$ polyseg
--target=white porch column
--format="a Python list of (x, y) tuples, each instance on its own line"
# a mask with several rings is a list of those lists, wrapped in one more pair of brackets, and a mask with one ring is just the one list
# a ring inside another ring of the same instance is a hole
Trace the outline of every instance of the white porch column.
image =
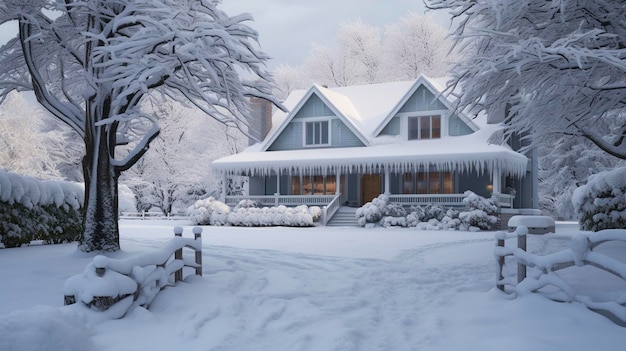
[(227, 191), (227, 185), (226, 187), (227, 180), (227, 176), (225, 172), (223, 173), (222, 174), (222, 188), (221, 197), (220, 201), (223, 203), (226, 203), (225, 199)]
[(390, 170), (386, 167), (385, 166), (384, 184), (384, 194), (389, 195), (390, 193)]
[(492, 193), (495, 194), (501, 194), (501, 177), (502, 179), (501, 172), (499, 166), (495, 165), (494, 166), (492, 177), (492, 187), (493, 185)]
[(336, 172), (336, 193), (334, 194), (338, 195), (340, 194), (342, 189), (341, 188), (341, 173), (338, 169)]
[(276, 183), (277, 189), (275, 195), (274, 193), (275, 199), (275, 206), (277, 206), (279, 205), (280, 187), (280, 173), (278, 172), (276, 172), (277, 179)]

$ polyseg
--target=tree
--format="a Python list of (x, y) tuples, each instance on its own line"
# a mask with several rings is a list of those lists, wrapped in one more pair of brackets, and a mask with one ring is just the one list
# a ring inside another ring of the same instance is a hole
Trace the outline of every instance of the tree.
[(303, 89), (310, 83), (303, 78), (302, 77), (302, 72), (298, 68), (288, 65), (280, 65), (274, 69), (273, 74), (275, 85), (275, 96), (282, 101), (294, 90), (299, 89)]
[(61, 178), (51, 154), (45, 146), (50, 144), (54, 138), (42, 132), (44, 125), (42, 111), (32, 107), (19, 93), (13, 92), (7, 96), (4, 104), (0, 106), (0, 167), (23, 175), (27, 175), (43, 179), (57, 179)]
[(366, 25), (360, 21), (355, 21), (342, 25), (338, 35), (338, 41), (343, 51), (348, 54), (350, 64), (355, 64), (358, 68), (358, 74), (361, 82), (370, 84), (380, 82), (381, 69), (383, 60), (383, 46), (380, 29), (376, 27)]
[[(430, 16), (425, 16), (410, 12), (396, 24), (391, 25), (384, 29), (367, 25), (358, 20), (341, 25), (335, 41), (328, 45), (314, 45), (309, 55), (300, 69), (300, 77), (290, 73), (288, 77), (300, 79), (298, 84), (290, 83), (288, 87), (281, 86), (281, 94), (291, 86), (305, 86), (310, 81), (329, 86), (343, 86), (415, 79), (421, 74), (433, 76), (445, 75), (451, 63), (456, 59), (456, 55), (451, 51), (452, 43), (447, 37), (447, 32)], [(287, 73), (284, 68), (277, 69), (277, 75), (282, 77)]]
[(357, 66), (351, 65), (348, 58), (341, 49), (332, 49), (328, 47), (320, 45), (314, 45), (310, 56), (305, 60), (304, 67), (305, 75), (310, 77), (311, 80), (319, 84), (330, 86), (346, 86), (358, 83)]
[[(177, 99), (185, 99), (223, 124), (242, 127), (246, 120), (235, 116), (247, 116), (247, 95), (271, 100), (269, 78), (263, 64), (268, 57), (257, 49), (257, 33), (245, 24), (252, 17), (245, 15), (230, 17), (217, 8), (217, 2), (208, 0), (10, 0), (0, 3), (0, 23), (16, 20), (20, 29), (16, 37), (0, 48), (0, 98), (14, 90), (33, 90), (42, 106), (78, 133), (84, 141), (83, 173), (85, 184), (84, 232), (78, 242), (81, 251), (119, 251), (119, 235), (117, 205), (117, 187), (119, 175), (139, 160), (159, 133), (159, 127), (152, 116), (142, 111), (141, 104), (149, 95), (162, 94)], [(119, 145), (130, 145), (126, 154), (120, 154)]]
[(203, 195), (207, 193), (214, 195), (219, 189), (219, 177), (213, 177), (209, 165), (214, 159), (235, 153), (248, 140), (237, 130), (227, 130), (227, 126), (212, 120), (198, 110), (169, 99), (152, 99), (145, 108), (158, 118), (161, 129), (159, 136), (154, 140), (150, 149), (143, 157), (120, 178), (122, 182), (132, 188), (137, 198), (139, 210), (148, 210), (154, 207), (159, 208), (166, 216), (178, 210), (186, 208)]
[(606, 153), (626, 160), (626, 122), (615, 123), (626, 106), (626, 21), (626, 7), (622, 0), (578, 1), (572, 0), (529, 0), (525, 1), (509, 0), (486, 1), (480, 0), (427, 0), (427, 6), (436, 9), (448, 9), (457, 22), (454, 30), (455, 44), (459, 51), (470, 50), (474, 54), (468, 55), (455, 66), (450, 90), (459, 85), (463, 93), (458, 101), (459, 107), (475, 113), (486, 111), (492, 122), (505, 121), (507, 137), (515, 133), (527, 135), (532, 141), (529, 146), (535, 146), (555, 135), (579, 136), (588, 140)]
[(572, 195), (577, 188), (586, 184), (589, 176), (599, 172), (613, 169), (624, 165), (624, 161), (609, 155), (596, 147), (586, 139), (579, 137), (560, 136), (550, 143), (551, 147), (547, 147), (540, 150), (542, 154), (539, 159), (539, 191), (540, 195), (539, 208), (544, 212), (559, 220), (567, 220), (576, 218), (576, 211), (572, 203)]
[(385, 62), (387, 66), (384, 70), (388, 76), (398, 80), (406, 80), (415, 79), (421, 74), (433, 77), (439, 77), (447, 74), (451, 64), (456, 60), (456, 56), (452, 51), (452, 42), (447, 38), (448, 34), (431, 16), (414, 13), (409, 13), (398, 22), (390, 25), (386, 28), (384, 38), (386, 58)]

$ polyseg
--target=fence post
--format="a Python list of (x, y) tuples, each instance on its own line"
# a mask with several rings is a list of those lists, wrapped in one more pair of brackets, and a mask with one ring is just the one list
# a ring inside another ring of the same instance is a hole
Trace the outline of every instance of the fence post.
[[(197, 266), (196, 269), (196, 275), (202, 276), (202, 251), (200, 250), (201, 251), (196, 250), (195, 253), (195, 261)], [(202, 231), (202, 227), (195, 227), (191, 230), (193, 230), (195, 240), (202, 240), (201, 235)], [(200, 247), (202, 247), (202, 244), (200, 244)]]
[[(517, 242), (518, 248), (525, 252), (527, 249), (527, 230), (525, 226), (521, 226), (516, 230), (517, 238)], [(517, 274), (517, 284), (521, 283), (526, 277), (527, 273), (527, 269), (526, 265), (517, 260), (518, 261)]]
[[(184, 270), (180, 269), (175, 272), (175, 282), (182, 281), (183, 277), (183, 271)], [(174, 252), (174, 258), (177, 260), (182, 260), (182, 248), (179, 249)], [(176, 237), (182, 237), (183, 229), (182, 227), (176, 227), (175, 226), (174, 231)]]
[[(505, 287), (503, 283), (499, 283), (504, 279), (503, 270), (505, 262), (505, 257), (499, 253), (497, 259), (498, 263), (497, 278), (497, 288), (502, 291), (505, 292)], [(501, 231), (496, 233), (497, 247), (501, 248), (505, 248), (505, 241), (507, 234)]]

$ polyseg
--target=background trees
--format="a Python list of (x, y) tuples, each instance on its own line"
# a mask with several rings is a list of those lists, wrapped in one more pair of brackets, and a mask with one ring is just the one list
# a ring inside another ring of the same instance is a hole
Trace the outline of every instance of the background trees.
[(446, 74), (450, 66), (457, 58), (451, 51), (452, 41), (447, 38), (447, 31), (441, 27), (432, 16), (410, 13), (397, 22), (383, 29), (367, 25), (358, 20), (344, 24), (340, 29), (334, 41), (327, 45), (314, 45), (308, 57), (300, 67), (280, 66), (274, 72), (279, 96), (284, 98), (293, 90), (307, 87), (311, 82), (328, 86), (343, 86), (415, 79), (422, 73), (431, 76), (441, 76)]
[(159, 208), (166, 216), (178, 210), (185, 209), (201, 197), (209, 195), (218, 196), (217, 191), (221, 190), (220, 182), (221, 178), (212, 176), (210, 163), (215, 159), (235, 153), (247, 145), (247, 138), (237, 129), (217, 122), (191, 106), (169, 99), (151, 99), (145, 108), (158, 119), (161, 131), (144, 157), (140, 160), (121, 177), (120, 181), (129, 186), (136, 195), (139, 212), (153, 208)]
[[(117, 181), (121, 173), (134, 165), (144, 154), (159, 132), (157, 121), (142, 109), (142, 102), (151, 95), (162, 94), (176, 100), (188, 100), (199, 109), (224, 124), (235, 126), (245, 125), (245, 119), (238, 117), (247, 115), (247, 95), (271, 100), (269, 78), (262, 63), (268, 58), (254, 45), (258, 34), (245, 24), (249, 16), (230, 17), (216, 7), (216, 2), (207, 0), (101, 0), (95, 1), (73, 0), (42, 0), (33, 2), (7, 1), (0, 3), (0, 23), (13, 20), (19, 23), (19, 35), (0, 48), (0, 99), (13, 90), (33, 90), (40, 104), (57, 118), (72, 128), (84, 141), (83, 173), (85, 184), (85, 214), (84, 231), (78, 247), (83, 251), (114, 251), (119, 249), (119, 233), (117, 219)], [(54, 18), (48, 10), (54, 10)]]
[(0, 168), (41, 179), (61, 179), (78, 182), (83, 180), (79, 164), (83, 153), (82, 144), (75, 134), (68, 128), (60, 124), (41, 107), (34, 105), (34, 98), (33, 94), (12, 92), (6, 96), (6, 100), (0, 107)]

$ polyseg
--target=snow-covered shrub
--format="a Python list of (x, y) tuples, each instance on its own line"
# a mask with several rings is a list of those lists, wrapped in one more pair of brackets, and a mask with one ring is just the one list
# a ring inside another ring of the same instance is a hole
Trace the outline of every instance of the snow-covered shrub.
[(196, 201), (188, 210), (188, 214), (191, 221), (194, 225), (226, 225), (228, 222), (228, 216), (230, 212), (230, 207), (223, 203), (214, 199), (212, 196), (208, 198)]
[(445, 209), (439, 205), (416, 206), (411, 206), (411, 213), (407, 217), (407, 226), (422, 229), (430, 228), (431, 230), (435, 228), (438, 229), (458, 229), (461, 222), (458, 218), (459, 212), (454, 209)]
[(247, 208), (258, 208), (263, 206), (257, 201), (249, 199), (242, 199), (244, 200), (240, 200), (233, 210), (236, 210), (242, 208), (246, 209)]
[(410, 214), (409, 214), (415, 222), (416, 223), (423, 222), (427, 222), (426, 207), (427, 206), (413, 205), (410, 207)]
[(444, 228), (443, 227), (442, 223), (438, 220), (434, 218), (433, 218), (425, 222), (421, 222), (416, 225), (415, 228), (419, 230), (441, 230)]
[(441, 206), (437, 205), (430, 205), (425, 208), (425, 215), (427, 220), (434, 219), (441, 221), (445, 215), (445, 211)]
[(605, 229), (626, 228), (626, 166), (612, 170), (599, 173), (589, 177), (587, 184), (576, 189), (572, 197), (572, 202), (579, 218), (579, 222), (583, 230), (597, 231)]
[(488, 199), (480, 196), (468, 190), (463, 194), (466, 196), (463, 200), (464, 204), (469, 208), (465, 211), (459, 213), (459, 218), (464, 226), (468, 228), (475, 227), (485, 230), (489, 230), (497, 223), (498, 219), (497, 215), (498, 211), (498, 206), (495, 199), (493, 198)]
[(303, 205), (293, 208), (289, 208), (282, 205), (275, 207), (265, 207), (261, 208), (251, 207), (241, 207), (233, 210), (228, 216), (228, 221), (231, 225), (236, 226), (256, 227), (259, 226), (289, 226), (294, 227), (313, 226), (313, 218), (307, 206)]
[[(370, 202), (367, 203), (356, 211), (356, 218), (359, 225), (364, 226), (369, 223), (380, 224), (384, 226), (389, 226), (393, 225), (400, 226), (406, 226), (407, 220), (406, 221), (407, 212), (401, 204), (393, 203), (389, 203), (389, 196), (385, 194), (381, 194)], [(389, 216), (391, 218), (384, 219)]]
[(322, 209), (318, 206), (312, 206), (308, 208), (308, 213), (312, 216), (313, 220), (314, 221), (318, 221), (321, 217), (322, 213)]
[(72, 242), (76, 240), (82, 231), (82, 205), (84, 190), (80, 184), (58, 181), (41, 181), (34, 178), (0, 170), (0, 242), (6, 247), (14, 247), (29, 243), (34, 240), (42, 240), (48, 244)]
[(386, 194), (381, 194), (376, 198), (357, 209), (356, 214), (357, 221), (360, 226), (364, 226), (368, 223), (377, 223), (384, 217), (387, 205), (389, 204), (389, 198)]
[(383, 227), (387, 228), (393, 226), (407, 227), (407, 219), (406, 217), (386, 216), (381, 219), (380, 223)]
[(404, 217), (408, 216), (406, 211), (402, 205), (397, 203), (388, 203), (385, 207), (385, 209), (384, 216), (389, 217)]

